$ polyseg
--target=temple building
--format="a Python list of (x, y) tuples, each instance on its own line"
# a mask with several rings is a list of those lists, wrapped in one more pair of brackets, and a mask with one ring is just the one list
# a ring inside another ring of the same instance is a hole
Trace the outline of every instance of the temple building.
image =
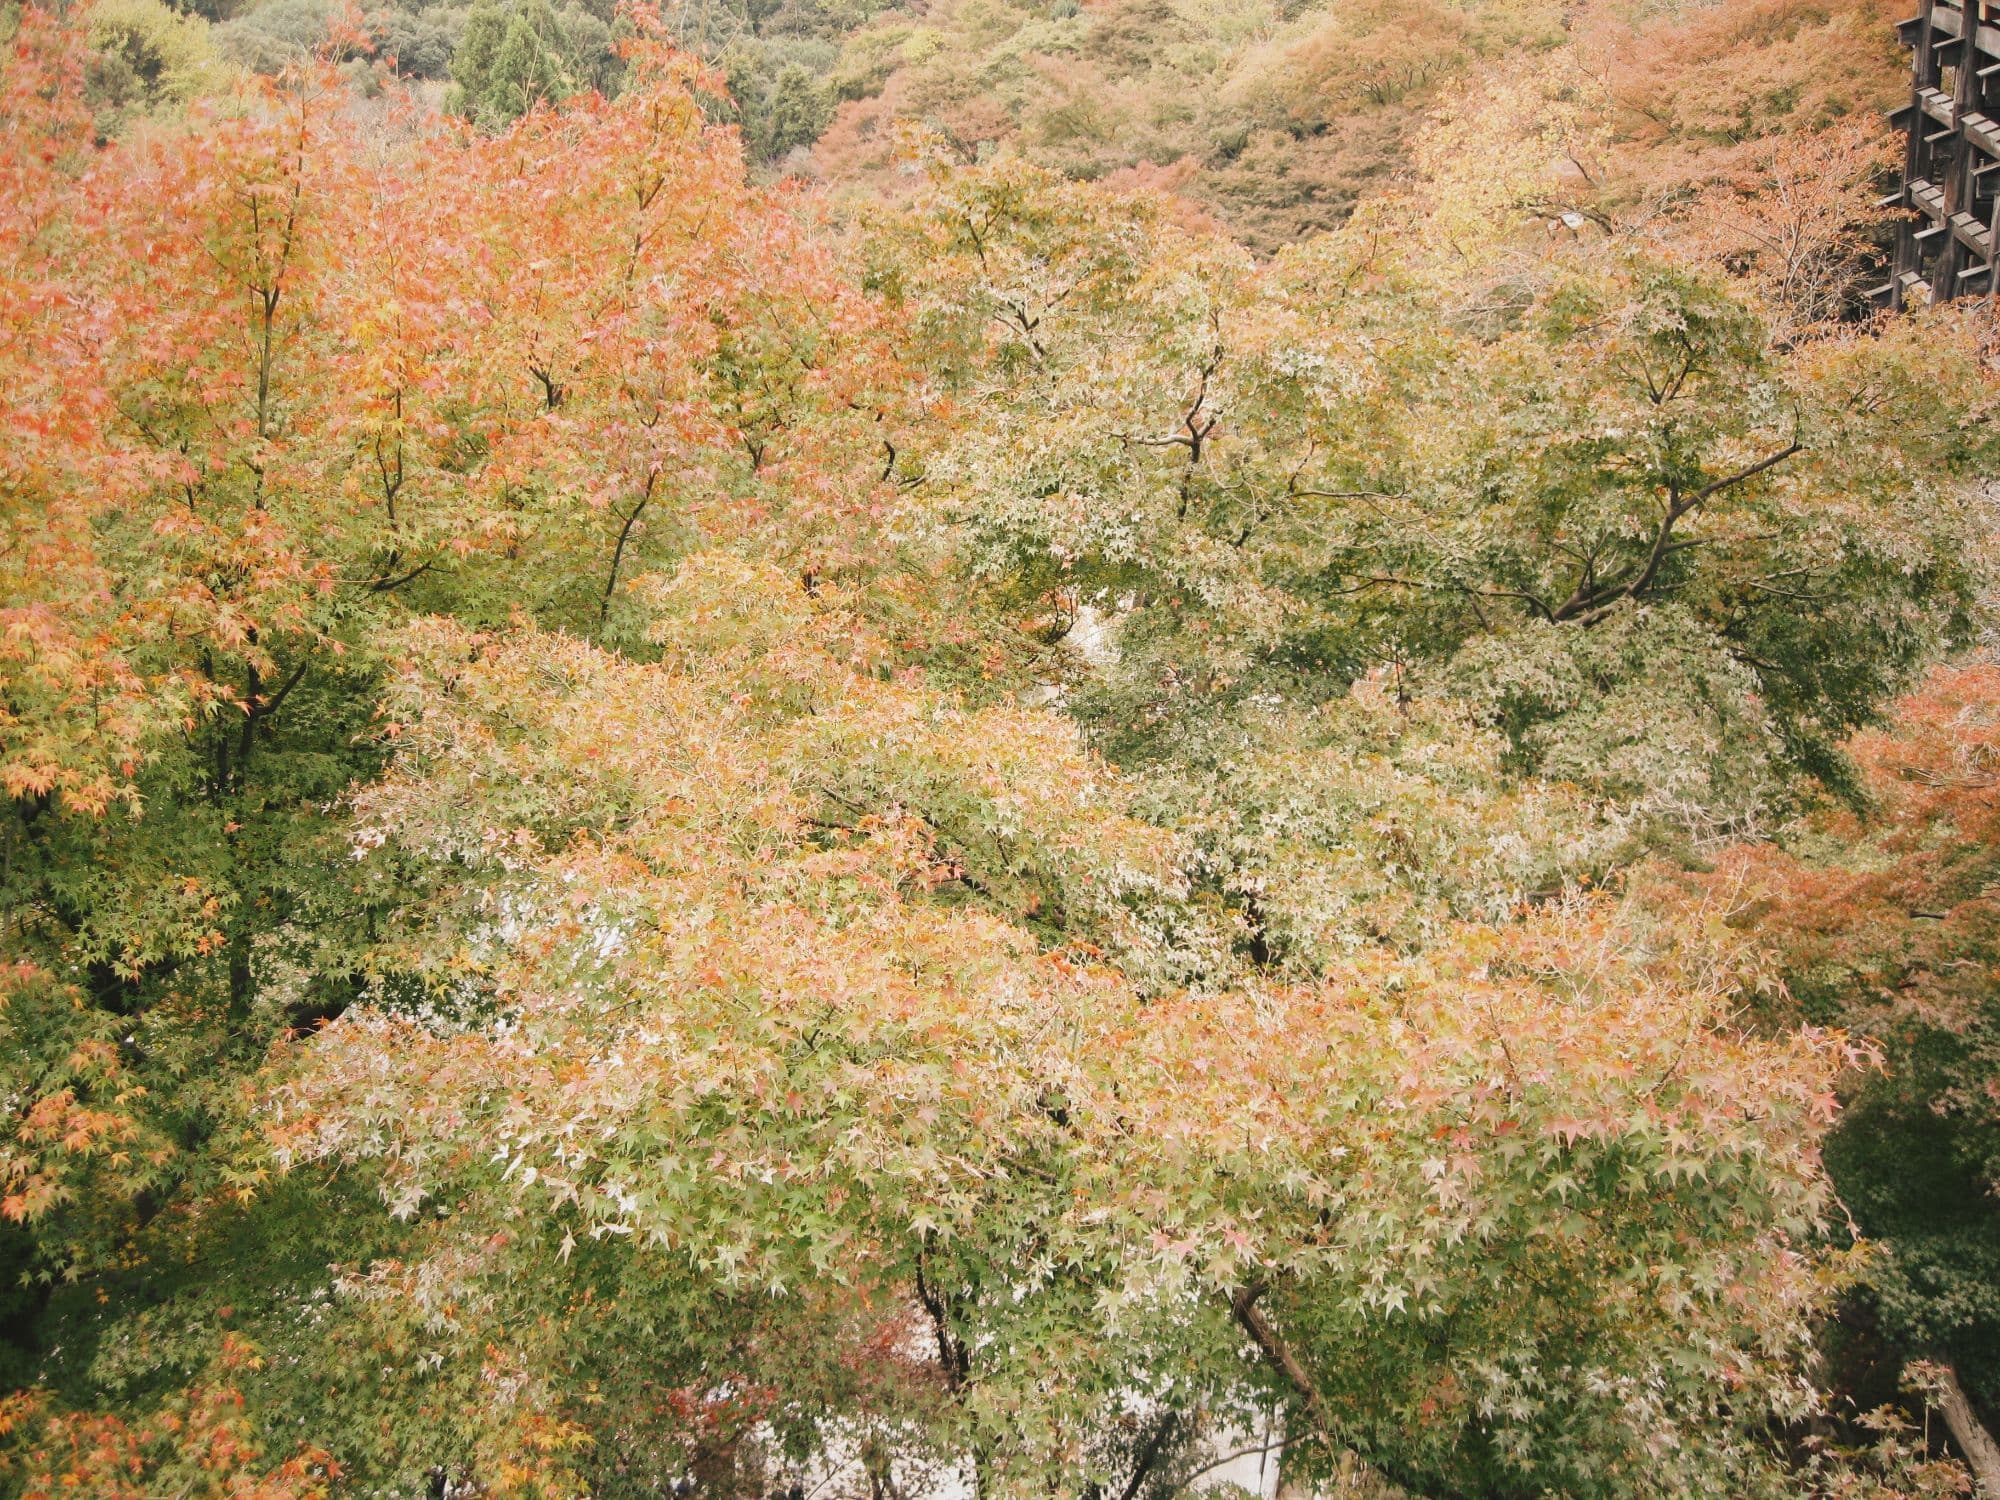
[(1914, 210), (1898, 231), (1890, 282), (1876, 289), (1876, 297), (1892, 307), (1972, 295), (1991, 296), (1995, 289), (1994, 247), (2000, 240), (2000, 23), (2000, 0), (1971, 0), (1963, 6), (1922, 0), (1918, 14), (1898, 27), (1912, 54), (1912, 100), (1893, 116), (1907, 134), (1901, 189), (1885, 201)]

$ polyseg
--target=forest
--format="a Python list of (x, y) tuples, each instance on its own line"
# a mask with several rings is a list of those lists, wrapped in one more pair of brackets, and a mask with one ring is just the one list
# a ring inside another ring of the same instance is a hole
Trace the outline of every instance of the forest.
[(1912, 57), (1879, 0), (434, 0), (3, 0), (0, 102), (0, 1500), (961, 1500), (1940, 1499), (2000, 1496), (2000, 350), (1991, 295), (1889, 297)]

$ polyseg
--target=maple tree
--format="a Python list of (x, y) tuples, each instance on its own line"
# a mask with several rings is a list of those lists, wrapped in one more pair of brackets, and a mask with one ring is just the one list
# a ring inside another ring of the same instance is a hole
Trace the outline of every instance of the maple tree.
[[(1723, 1378), (1751, 1405), (1787, 1402), (1784, 1349), (1803, 1336), (1816, 1275), (1789, 1247), (1823, 1210), (1811, 1141), (1841, 1049), (1806, 1037), (1773, 1047), (1707, 1031), (1698, 956), (1618, 946), (1602, 912), (1583, 907), (1522, 930), (1463, 929), (1442, 958), (1359, 956), (1313, 985), (1190, 992), (1184, 976), (1215, 959), (1169, 838), (1120, 812), (1120, 784), (1046, 716), (964, 711), (850, 665), (855, 626), (775, 572), (693, 558), (662, 596), (661, 661), (633, 665), (560, 637), (468, 641), (460, 628), (428, 627), (412, 677), (392, 692), (396, 763), (360, 806), (359, 844), (432, 891), (381, 960), (422, 976), (438, 1021), (389, 1010), (330, 1030), (300, 1056), (270, 1124), (285, 1159), (370, 1167), (390, 1212), (416, 1220), (444, 1207), (431, 1296), (472, 1304), (471, 1276), (567, 1260), (595, 1240), (727, 1303), (744, 1294), (928, 1320), (939, 1354), (921, 1424), (883, 1462), (968, 1455), (985, 1486), (1116, 1479), (1089, 1434), (1135, 1398), (1178, 1412), (1191, 1430), (1275, 1387), (1298, 1426), (1390, 1473), (1427, 1483), (1609, 1484), (1662, 1442), (1685, 1447), (1690, 1474), (1754, 1476), (1759, 1464), (1710, 1399)], [(789, 1339), (735, 1349), (736, 1379), (807, 1408)], [(1682, 1366), (1689, 1321), (1712, 1318), (1716, 1365)], [(1598, 1390), (1608, 1370), (1660, 1394), (1640, 1409)], [(863, 1404), (846, 1421), (910, 1418)]]
[[(9, 1141), (1, 1209), (21, 1316), (32, 1319), (61, 1282), (121, 1264), (174, 1195), (220, 1191), (213, 1141), (272, 1036), (338, 1013), (351, 1001), (380, 904), (341, 876), (342, 791), (381, 762), (371, 725), (390, 632), (416, 612), (504, 622), (515, 610), (619, 639), (624, 580), (711, 520), (718, 535), (749, 536), (781, 507), (795, 552), (837, 556), (853, 503), (837, 477), (875, 471), (881, 412), (860, 407), (885, 374), (870, 352), (870, 316), (784, 202), (747, 199), (734, 142), (690, 102), (688, 65), (656, 47), (633, 58), (644, 86), (531, 121), (506, 140), (462, 137), (443, 121), (415, 121), (399, 153), (377, 156), (348, 129), (349, 97), (326, 65), (243, 90), (174, 130), (95, 147), (77, 36), (29, 11), (10, 56), (6, 226), (9, 540), (5, 558)], [(628, 467), (593, 466), (612, 441)]]
[(1991, 1483), (1994, 1453), (1957, 1381), (1991, 1407), (2000, 1330), (1991, 1305), (1994, 1235), (1993, 1185), (2000, 1174), (2000, 1074), (1995, 1067), (1992, 973), (1996, 673), (1989, 663), (1939, 669), (1899, 704), (1891, 724), (1863, 735), (1854, 746), (1873, 805), (1868, 814), (1829, 810), (1784, 847), (1756, 846), (1734, 851), (1700, 882), (1760, 944), (1756, 964), (1780, 1011), (1841, 1024), (1881, 1040), (1886, 1066), (1866, 1076), (1828, 1152), (1844, 1197), (1865, 1232), (1883, 1247), (1870, 1268), (1868, 1297), (1893, 1346), (1907, 1358), (1937, 1361), (1951, 1397), (1944, 1409)]
[[(1959, 634), (1980, 579), (1966, 542), (1975, 524), (1942, 476), (1982, 464), (1991, 385), (1969, 348), (1925, 399), (1964, 404), (1931, 427), (1910, 420), (1911, 332), (1787, 353), (1733, 289), (1677, 265), (1622, 252), (1553, 256), (1515, 276), (1503, 308), (1477, 307), (1359, 224), (1254, 269), (1231, 243), (1177, 230), (1144, 200), (1115, 201), (1012, 162), (986, 171), (942, 171), (936, 196), (881, 226), (881, 283), (909, 301), (926, 353), (974, 404), (929, 449), (907, 453), (913, 506), (1031, 623), (1092, 610), (1112, 644), (1073, 696), (1116, 758), (1203, 754), (1277, 703), (1320, 702), (1377, 669), (1393, 672), (1400, 696), (1466, 701), (1506, 733), (1510, 766), (1587, 786), (1690, 827), (1758, 816), (1798, 772), (1837, 779), (1836, 745), (1932, 647)], [(1914, 441), (1942, 493), (1908, 482)]]

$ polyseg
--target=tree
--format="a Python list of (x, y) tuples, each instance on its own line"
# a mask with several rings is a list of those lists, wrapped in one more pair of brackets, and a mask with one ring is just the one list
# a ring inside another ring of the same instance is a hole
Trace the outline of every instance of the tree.
[(1887, 142), (1874, 130), (1848, 122), (1811, 136), (1781, 136), (1756, 158), (1750, 170), (1727, 188), (1713, 189), (1690, 213), (1690, 221), (1710, 226), (1706, 249), (1713, 260), (1752, 279), (1776, 314), (1774, 332), (1782, 340), (1827, 333), (1867, 308), (1868, 283), (1882, 272), (1878, 244), (1892, 211), (1881, 207), (1877, 190), (1891, 153)]
[(112, 133), (135, 114), (178, 108), (218, 80), (218, 65), (204, 25), (198, 19), (173, 13), (165, 5), (144, 0), (125, 0), (92, 8), (90, 33), (93, 55), (87, 65), (87, 89), (100, 133)]
[(776, 158), (816, 140), (830, 119), (830, 103), (803, 67), (791, 64), (777, 75), (766, 109), (763, 130), (765, 139), (764, 154)]
[(1991, 972), (1996, 920), (1993, 874), (1996, 726), (2000, 726), (2000, 675), (1977, 662), (1938, 670), (1899, 703), (1889, 724), (1865, 734), (1853, 746), (1869, 798), (1866, 810), (1827, 810), (1782, 844), (1732, 850), (1695, 888), (1756, 938), (1765, 984), (1777, 1011), (1877, 1038), (1886, 1066), (1854, 1080), (1855, 1099), (1828, 1149), (1829, 1162), (1861, 1232), (1880, 1247), (1870, 1264), (1868, 1303), (1901, 1359), (1935, 1361), (1945, 1414), (1962, 1449), (1976, 1461), (1988, 1452), (1979, 1415), (2000, 1409), (2000, 1311), (1995, 1307), (1996, 1183), (2000, 1183), (2000, 1076)]
[(927, 479), (913, 500), (1023, 617), (1065, 592), (1110, 620), (1116, 649), (1073, 700), (1118, 759), (1181, 757), (1267, 704), (1325, 702), (1377, 669), (1396, 672), (1402, 693), (1468, 702), (1508, 735), (1511, 768), (1584, 785), (1665, 822), (1692, 829), (1760, 815), (1802, 774), (1839, 781), (1838, 740), (1875, 710), (1931, 645), (1960, 631), (1978, 578), (1968, 563), (1969, 511), (1891, 456), (1905, 440), (1924, 443), (1931, 474), (1965, 473), (1983, 451), (1988, 378), (1968, 354), (1935, 390), (1963, 416), (1893, 434), (1878, 424), (1885, 392), (1916, 392), (1914, 342), (1859, 340), (1795, 358), (1775, 349), (1757, 314), (1718, 282), (1619, 248), (1557, 257), (1499, 289), (1501, 307), (1466, 305), (1475, 289), (1433, 283), (1421, 257), (1394, 258), (1361, 226), (1252, 271), (1230, 247), (1161, 225), (1143, 200), (1115, 205), (1027, 166), (939, 176), (936, 193), (878, 238), (883, 281), (906, 297), (941, 373), (969, 397), (969, 415), (913, 461)]
[[(637, 87), (616, 104), (593, 98), (502, 138), (465, 138), (435, 120), (380, 152), (353, 136), (344, 95), (325, 68), (244, 83), (226, 108), (94, 146), (77, 33), (29, 11), (6, 72), (7, 193), (0, 243), (10, 399), (6, 407), (5, 692), (0, 734), (7, 931), (3, 1256), (28, 1289), (7, 1309), (10, 1350), (88, 1409), (110, 1388), (167, 1398), (217, 1354), (133, 1307), (126, 1375), (38, 1361), (98, 1347), (58, 1333), (97, 1307), (68, 1289), (152, 1267), (163, 1295), (198, 1225), (255, 1195), (269, 1164), (231, 1154), (246, 1084), (273, 1038), (339, 1015), (363, 985), (371, 933), (399, 898), (346, 873), (344, 790), (374, 774), (385, 748), (369, 729), (394, 632), (415, 612), (503, 623), (519, 608), (559, 625), (635, 641), (619, 584), (704, 531), (743, 540), (780, 511), (801, 554), (836, 560), (854, 509), (831, 504), (836, 485), (878, 470), (883, 411), (865, 398), (894, 375), (873, 344), (872, 314), (781, 201), (749, 197), (731, 136), (705, 125), (682, 61), (641, 43)], [(271, 1259), (241, 1267), (238, 1290), (297, 1266), (297, 1217), (232, 1219)]]
[(559, 17), (545, 0), (529, 0), (514, 6), (483, 0), (468, 15), (449, 68), (454, 82), (446, 107), (490, 129), (507, 124), (541, 104), (556, 104), (582, 90), (611, 84), (616, 70), (610, 63), (610, 28), (580, 9)]
[[(1817, 1038), (1763, 1044), (1717, 1030), (1699, 950), (1614, 936), (1610, 909), (1581, 906), (1520, 929), (1466, 928), (1421, 962), (1364, 952), (1314, 985), (1182, 990), (1178, 979), (1212, 947), (1169, 838), (1124, 814), (1121, 782), (1047, 714), (964, 709), (872, 675), (865, 633), (783, 573), (698, 557), (659, 593), (661, 660), (634, 664), (564, 638), (423, 626), (389, 708), (398, 760), (360, 807), (359, 845), (433, 893), (401, 918), (383, 962), (423, 978), (425, 993), (351, 1012), (293, 1058), (270, 1127), (284, 1160), (365, 1172), (393, 1214), (438, 1227), (420, 1284), (468, 1309), (492, 1286), (559, 1279), (571, 1257), (615, 1255), (677, 1303), (788, 1306), (789, 1329), (732, 1342), (727, 1369), (812, 1447), (855, 1427), (880, 1433), (889, 1466), (967, 1460), (992, 1487), (1128, 1483), (1097, 1438), (1135, 1398), (1196, 1428), (1276, 1397), (1322, 1462), (1345, 1450), (1419, 1488), (1619, 1488), (1642, 1454), (1679, 1451), (1667, 1489), (1760, 1484), (1755, 1424), (1789, 1405), (1816, 1273), (1794, 1253), (1824, 1205), (1811, 1145), (1841, 1049)], [(874, 1347), (933, 1348), (903, 1379), (827, 1406), (843, 1323), (868, 1311), (886, 1323)], [(546, 1374), (504, 1419), (546, 1421), (571, 1408)], [(473, 1357), (447, 1330), (447, 1361)]]

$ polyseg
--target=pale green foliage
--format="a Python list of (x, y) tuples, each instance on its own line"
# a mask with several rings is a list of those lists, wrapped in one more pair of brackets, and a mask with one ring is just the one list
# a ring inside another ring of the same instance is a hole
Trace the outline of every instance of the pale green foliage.
[(202, 92), (218, 88), (225, 77), (205, 23), (195, 17), (177, 13), (159, 0), (95, 0), (88, 13), (91, 55), (86, 64), (87, 92), (100, 133), (113, 134), (136, 115), (174, 112)]
[(1144, 199), (1113, 205), (1029, 167), (1011, 164), (942, 181), (933, 200), (877, 238), (943, 372), (964, 393), (966, 417), (922, 456), (921, 512), (1027, 614), (1059, 596), (1099, 611), (1112, 644), (1077, 703), (1118, 756), (1177, 755), (1215, 730), (1195, 727), (1268, 701), (1314, 702), (1379, 668), (1396, 670), (1404, 693), (1468, 703), (1508, 735), (1508, 767), (1569, 781), (1690, 830), (1754, 818), (1797, 773), (1838, 776), (1833, 748), (1936, 642), (1958, 629), (1978, 581), (1970, 515), (1949, 481), (1983, 454), (1983, 377), (1968, 370), (1941, 389), (1962, 415), (1948, 437), (1942, 415), (1930, 473), (1913, 474), (1855, 391), (1890, 363), (1867, 345), (1776, 358), (1756, 317), (1723, 288), (1667, 266), (1617, 255), (1556, 260), (1474, 309), (1463, 291), (1430, 289), (1362, 231), (1327, 237), (1257, 273), (1229, 247), (1154, 221)]
[(1180, 770), (1158, 767), (1147, 780), (1146, 804), (1162, 820), (1178, 824), (1199, 849), (1196, 863), (1254, 924), (1244, 939), (1264, 962), (1295, 973), (1310, 973), (1366, 947), (1384, 943), (1412, 951), (1436, 942), (1463, 920), (1508, 921), (1523, 907), (1614, 866), (1635, 841), (1632, 819), (1573, 785), (1533, 781), (1509, 785), (1506, 738), (1461, 702), (1399, 699), (1393, 672), (1358, 681), (1349, 694), (1316, 707), (1250, 715), (1240, 740)]

